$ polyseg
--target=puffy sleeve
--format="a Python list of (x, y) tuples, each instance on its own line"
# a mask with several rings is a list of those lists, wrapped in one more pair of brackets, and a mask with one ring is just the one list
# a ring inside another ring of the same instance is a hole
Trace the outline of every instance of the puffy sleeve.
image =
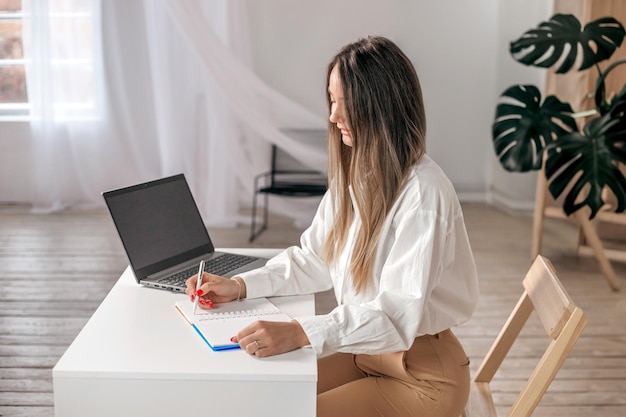
[(305, 294), (328, 290), (332, 287), (329, 268), (321, 256), (321, 249), (325, 241), (329, 224), (332, 220), (331, 205), (328, 191), (322, 199), (310, 226), (301, 234), (300, 246), (293, 246), (286, 249), (268, 261), (264, 267), (239, 275), (245, 281), (247, 292), (247, 297), (252, 298), (270, 296)]
[(328, 314), (323, 316), (305, 317), (298, 319), (308, 336), (312, 347), (320, 357), (339, 352), (378, 354), (408, 350), (417, 336), (424, 334), (435, 334), (461, 323), (470, 317), (475, 307), (478, 292), (475, 266), (461, 212), (449, 207), (443, 208), (433, 209), (414, 208), (402, 213), (387, 231), (379, 251), (379, 264), (371, 293), (348, 299)]

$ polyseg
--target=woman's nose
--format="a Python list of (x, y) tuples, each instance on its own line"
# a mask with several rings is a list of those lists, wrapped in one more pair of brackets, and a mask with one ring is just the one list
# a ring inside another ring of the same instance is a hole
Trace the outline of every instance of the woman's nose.
[(339, 113), (336, 106), (333, 106), (333, 107), (329, 116), (329, 119), (331, 123), (335, 123), (335, 124), (339, 122), (340, 118), (338, 113)]

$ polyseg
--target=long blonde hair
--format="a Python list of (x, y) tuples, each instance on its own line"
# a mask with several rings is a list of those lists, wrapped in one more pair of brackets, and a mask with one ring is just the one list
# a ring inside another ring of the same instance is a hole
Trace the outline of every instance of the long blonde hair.
[[(425, 152), (425, 115), (420, 84), (415, 70), (410, 60), (392, 41), (382, 37), (369, 37), (345, 46), (328, 64), (326, 82), (328, 87), (331, 71), (337, 67), (345, 103), (345, 117), (351, 133), (352, 148), (342, 143), (340, 131), (334, 123), (329, 123), (328, 131), (329, 171), (329, 184), (335, 207), (334, 222), (323, 247), (323, 254), (328, 263), (336, 262), (346, 242), (349, 229), (355, 215), (348, 190), (351, 185), (362, 225), (356, 233), (350, 264), (354, 288), (358, 293), (366, 288), (371, 279), (378, 242), (383, 224), (392, 206), (398, 197), (412, 166), (416, 164)], [(331, 99), (327, 92), (328, 109), (330, 113)]]

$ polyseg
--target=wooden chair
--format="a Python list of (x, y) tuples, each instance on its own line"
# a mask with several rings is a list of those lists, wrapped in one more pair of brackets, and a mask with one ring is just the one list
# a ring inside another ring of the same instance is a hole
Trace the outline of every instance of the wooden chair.
[(551, 340), (548, 347), (512, 405), (505, 415), (509, 417), (527, 417), (532, 414), (584, 328), (587, 321), (583, 311), (575, 305), (557, 277), (551, 263), (544, 257), (538, 255), (523, 281), (524, 291), (516, 306), (480, 366), (472, 382), (469, 399), (462, 417), (496, 417), (497, 413), (492, 396), (490, 384), (493, 378), (525, 324), (533, 310), (537, 312), (547, 335)]

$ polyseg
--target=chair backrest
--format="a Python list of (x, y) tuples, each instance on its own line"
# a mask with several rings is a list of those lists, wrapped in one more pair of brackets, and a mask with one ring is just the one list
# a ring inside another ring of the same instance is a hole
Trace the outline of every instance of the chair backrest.
[(281, 148), (275, 145), (272, 145), (271, 166), (273, 171), (294, 170), (303, 170), (303, 164), (293, 157), (288, 153)]
[(268, 172), (270, 188), (278, 188), (286, 186), (292, 188), (301, 186), (301, 194), (322, 195), (326, 188), (327, 177), (323, 173), (304, 167), (302, 163), (294, 158), (276, 145), (272, 145), (271, 164), (271, 169), (269, 173)]
[(533, 310), (537, 312), (547, 336), (551, 339), (546, 350), (507, 413), (509, 417), (529, 417), (533, 412), (580, 335), (587, 321), (583, 311), (575, 305), (559, 280), (553, 267), (549, 260), (539, 255), (535, 260), (523, 281), (524, 292), (480, 366), (472, 383), (469, 400), (463, 415), (469, 417), (475, 416), (479, 417), (497, 416), (491, 393), (490, 383), (527, 321)]
[(304, 168), (301, 162), (298, 161), (282, 149), (272, 144), (271, 153), (271, 168), (270, 172), (271, 178), (270, 180), (272, 184), (275, 183), (277, 174), (282, 174), (281, 180), (286, 181), (296, 181), (299, 179), (297, 175), (303, 172), (309, 174), (317, 173), (317, 172)]

